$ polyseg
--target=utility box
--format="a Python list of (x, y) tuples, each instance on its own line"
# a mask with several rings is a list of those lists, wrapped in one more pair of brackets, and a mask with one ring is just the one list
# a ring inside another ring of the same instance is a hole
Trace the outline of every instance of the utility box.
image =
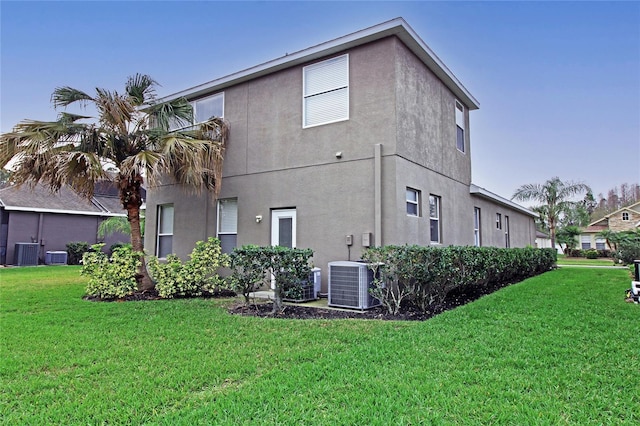
[(67, 265), (67, 251), (47, 251), (45, 255), (45, 264), (50, 265)]
[(635, 303), (640, 303), (640, 260), (634, 260), (634, 279), (631, 283), (631, 297)]
[(38, 266), (39, 243), (15, 243), (14, 260), (14, 266)]

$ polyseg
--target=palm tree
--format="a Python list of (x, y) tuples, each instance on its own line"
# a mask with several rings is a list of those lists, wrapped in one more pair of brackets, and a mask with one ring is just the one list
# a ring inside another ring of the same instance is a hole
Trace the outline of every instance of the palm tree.
[(591, 192), (589, 186), (583, 183), (573, 182), (562, 182), (558, 177), (554, 177), (543, 184), (525, 184), (518, 188), (514, 193), (512, 198), (520, 201), (536, 201), (541, 204), (533, 209), (541, 214), (541, 219), (549, 229), (552, 247), (555, 247), (556, 233), (556, 226), (563, 212), (568, 210), (574, 203), (569, 199), (583, 192), (587, 193)]
[[(134, 250), (143, 252), (143, 243), (140, 224), (140, 208), (143, 202), (141, 188), (146, 179), (147, 186), (157, 185), (161, 178), (169, 178), (198, 192), (205, 190), (213, 192), (216, 198), (220, 190), (223, 156), (229, 128), (224, 120), (214, 117), (201, 124), (177, 130), (170, 130), (170, 125), (191, 125), (193, 121), (193, 109), (186, 99), (181, 98), (166, 102), (156, 102), (155, 92), (156, 82), (147, 75), (136, 74), (128, 79), (123, 93), (97, 88), (94, 96), (70, 87), (56, 88), (51, 98), (55, 108), (78, 104), (82, 106), (93, 105), (97, 112), (97, 119), (61, 111), (56, 122), (26, 120), (15, 126), (13, 131), (0, 136), (0, 168), (11, 162), (13, 170), (11, 180), (17, 184), (44, 184), (55, 192), (66, 184), (87, 197), (92, 197), (97, 181), (113, 181), (118, 188), (121, 204), (126, 211), (131, 230), (131, 242)], [(139, 290), (146, 291), (154, 288), (142, 257), (138, 278)]]

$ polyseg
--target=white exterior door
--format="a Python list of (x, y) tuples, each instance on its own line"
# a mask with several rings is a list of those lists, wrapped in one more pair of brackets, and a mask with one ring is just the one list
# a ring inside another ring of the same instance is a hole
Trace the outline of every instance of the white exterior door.
[(296, 247), (296, 209), (283, 209), (281, 210), (272, 210), (271, 233), (271, 246), (282, 246), (292, 248)]

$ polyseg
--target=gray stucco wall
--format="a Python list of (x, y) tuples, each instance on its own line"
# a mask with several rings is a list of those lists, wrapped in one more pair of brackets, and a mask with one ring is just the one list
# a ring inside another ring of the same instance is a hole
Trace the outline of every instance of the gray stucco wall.
[[(15, 244), (36, 242), (40, 243), (39, 260), (44, 263), (46, 251), (66, 251), (66, 244), (70, 242), (87, 242), (92, 245), (100, 242), (97, 237), (97, 231), (99, 224), (105, 218), (100, 216), (90, 216), (50, 213), (38, 213), (18, 211), (4, 211), (3, 214), (9, 215), (7, 231), (6, 264), (13, 264), (14, 260)], [(106, 237), (103, 241), (107, 250), (113, 244), (117, 242), (129, 242), (129, 236), (121, 234), (115, 234)]]
[[(270, 245), (271, 241), (271, 216), (274, 209), (295, 208), (297, 213), (297, 247), (314, 249), (314, 264), (323, 270), (323, 289), (327, 289), (327, 262), (335, 260), (358, 259), (362, 252), (362, 233), (373, 233), (373, 244), (430, 244), (428, 194), (441, 196), (442, 245), (473, 245), (473, 205), (480, 203), (483, 210), (483, 245), (504, 246), (498, 236), (489, 234), (489, 211), (500, 207), (482, 199), (474, 200), (469, 193), (471, 174), (468, 111), (465, 107), (465, 154), (456, 149), (455, 118), (455, 97), (427, 68), (394, 37), (349, 50), (350, 84), (350, 120), (304, 129), (302, 125), (302, 66), (298, 66), (225, 89), (225, 117), (231, 128), (224, 165), (224, 177), (220, 198), (238, 198), (238, 246), (246, 244)], [(148, 192), (145, 246), (150, 255), (156, 251), (157, 205), (174, 203), (173, 251), (185, 259), (197, 241), (216, 235), (216, 205), (209, 195), (189, 195), (174, 185), (165, 185)], [(512, 247), (534, 244), (535, 232), (529, 237), (534, 221), (522, 214), (510, 213)], [(376, 235), (375, 163), (373, 147), (381, 144), (381, 235)], [(421, 191), (421, 217), (409, 217), (406, 213), (406, 186)], [(345, 242), (345, 235), (353, 235), (353, 246), (349, 249)], [(256, 215), (264, 217), (261, 223), (256, 223)]]

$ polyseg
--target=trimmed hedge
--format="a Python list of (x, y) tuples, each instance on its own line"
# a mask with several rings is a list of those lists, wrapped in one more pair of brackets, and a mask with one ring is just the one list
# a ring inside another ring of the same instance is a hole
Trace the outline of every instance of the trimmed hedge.
[(393, 314), (397, 313), (404, 301), (410, 302), (424, 312), (434, 305), (441, 304), (451, 290), (466, 286), (484, 286), (518, 281), (552, 269), (557, 261), (557, 252), (553, 249), (476, 247), (462, 246), (453, 246), (440, 248), (404, 245), (370, 248), (363, 253), (363, 260), (369, 263), (377, 277), (371, 292)]

